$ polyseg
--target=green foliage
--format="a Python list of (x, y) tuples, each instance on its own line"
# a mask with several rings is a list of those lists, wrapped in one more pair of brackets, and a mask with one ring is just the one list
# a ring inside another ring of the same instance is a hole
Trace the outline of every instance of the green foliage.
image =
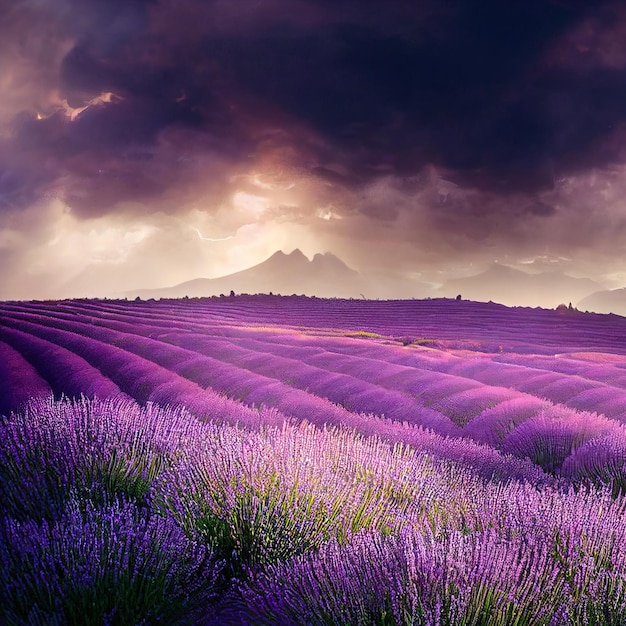
[(133, 454), (130, 458), (125, 454), (114, 447), (106, 457), (95, 458), (92, 464), (86, 467), (83, 475), (85, 493), (94, 501), (104, 503), (121, 496), (141, 504), (146, 504), (151, 485), (165, 465), (165, 459), (163, 455), (155, 454)]
[(347, 334), (346, 337), (354, 338), (369, 339), (384, 339), (384, 335), (375, 332), (360, 330), (353, 333)]
[(189, 511), (199, 511), (187, 523), (215, 553), (217, 557), (226, 561), (228, 568), (234, 577), (245, 576), (249, 568), (257, 569), (316, 549), (335, 533), (341, 505), (340, 498), (336, 499), (328, 505), (320, 501), (311, 493), (307, 493), (297, 481), (286, 486), (277, 474), (272, 474), (262, 488), (237, 484), (234, 489), (228, 489), (220, 496), (214, 484), (210, 501), (200, 497), (195, 501), (196, 508), (189, 507)]

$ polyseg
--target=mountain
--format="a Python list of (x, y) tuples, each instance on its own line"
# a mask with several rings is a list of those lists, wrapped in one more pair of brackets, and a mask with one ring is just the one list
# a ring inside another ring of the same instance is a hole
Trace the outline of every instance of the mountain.
[(158, 298), (203, 297), (225, 294), (229, 294), (231, 290), (238, 294), (272, 293), (285, 295), (296, 294), (315, 295), (321, 297), (360, 297), (366, 284), (359, 273), (351, 269), (337, 257), (331, 253), (317, 254), (310, 261), (298, 248), (289, 254), (279, 251), (261, 263), (245, 270), (215, 279), (200, 278), (184, 282), (168, 288), (135, 290), (125, 293), (126, 297)]
[(601, 313), (612, 313), (626, 317), (626, 288), (621, 288), (612, 290), (603, 290), (597, 291), (580, 300), (577, 306), (580, 310), (586, 310)]
[(476, 275), (447, 281), (438, 291), (441, 296), (454, 297), (460, 293), (464, 299), (488, 302), (489, 300), (511, 306), (538, 306), (546, 308), (554, 308), (560, 304), (576, 303), (586, 296), (602, 288), (600, 284), (586, 278), (575, 278), (560, 272), (547, 272), (536, 274), (530, 274), (506, 265), (494, 264), (485, 271)]

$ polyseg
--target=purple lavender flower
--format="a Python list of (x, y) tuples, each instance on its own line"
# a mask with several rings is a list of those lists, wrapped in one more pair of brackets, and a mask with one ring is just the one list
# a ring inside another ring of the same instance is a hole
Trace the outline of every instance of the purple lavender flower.
[(192, 623), (194, 615), (203, 614), (215, 599), (222, 566), (205, 547), (191, 542), (171, 518), (152, 515), (130, 503), (117, 502), (107, 507), (95, 507), (88, 502), (70, 499), (62, 516), (54, 522), (18, 521), (5, 517), (0, 528), (0, 618), (6, 623), (53, 623), (77, 625), (85, 624)]

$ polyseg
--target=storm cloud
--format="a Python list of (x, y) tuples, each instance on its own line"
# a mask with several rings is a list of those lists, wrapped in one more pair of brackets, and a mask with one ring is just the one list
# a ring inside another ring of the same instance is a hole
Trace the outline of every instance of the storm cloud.
[[(507, 254), (512, 262), (535, 254), (578, 258), (588, 271), (611, 273), (623, 258), (624, 215), (617, 192), (626, 186), (626, 12), (620, 3), (567, 0), (517, 2), (444, 0), (434, 1), (216, 0), (0, 0), (0, 251), (15, 275), (33, 256), (51, 254), (49, 242), (71, 240), (86, 265), (110, 262), (90, 255), (89, 232), (142, 232), (140, 239), (126, 238), (134, 260), (132, 280), (158, 283), (154, 256), (170, 250), (169, 282), (241, 268), (282, 246), (299, 246), (312, 253), (329, 248), (358, 266), (386, 262), (402, 271), (491, 261)], [(237, 260), (237, 237), (246, 232), (264, 240), (255, 246), (257, 257)], [(194, 262), (173, 243), (193, 238), (196, 246), (214, 241), (213, 251), (199, 251)], [(15, 294), (5, 277), (0, 296)], [(117, 267), (127, 261), (113, 254)]]

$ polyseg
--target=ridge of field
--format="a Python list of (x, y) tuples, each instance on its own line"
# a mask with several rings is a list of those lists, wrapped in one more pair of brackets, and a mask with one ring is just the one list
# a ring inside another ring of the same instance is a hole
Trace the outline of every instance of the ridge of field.
[(617, 316), (507, 307), (499, 305), (450, 300), (369, 301), (267, 296), (241, 296), (224, 298), (150, 301), (75, 300), (52, 302), (0, 302), (0, 355), (4, 355), (0, 412), (17, 411), (29, 396), (111, 397), (128, 396), (142, 404), (183, 405), (202, 418), (213, 418), (217, 408), (248, 424), (258, 423), (262, 406), (274, 410), (265, 416), (275, 424), (286, 418), (354, 427), (363, 434), (377, 434), (407, 444), (424, 438), (424, 428), (435, 433), (430, 441), (443, 455), (464, 456), (453, 446), (441, 443), (445, 438), (459, 439), (476, 456), (492, 456), (492, 466), (501, 462), (502, 453), (533, 462), (549, 472), (578, 471), (574, 460), (605, 436), (621, 442), (626, 418), (626, 319)]

